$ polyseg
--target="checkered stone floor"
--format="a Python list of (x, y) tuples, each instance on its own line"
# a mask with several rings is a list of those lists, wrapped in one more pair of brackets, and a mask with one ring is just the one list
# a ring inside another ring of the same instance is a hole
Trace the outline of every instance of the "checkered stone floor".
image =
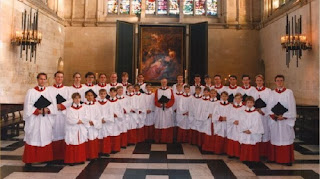
[(23, 135), (7, 141), (1, 141), (0, 165), (1, 167), (1, 178), (30, 178), (34, 179), (41, 178), (57, 178), (61, 179), (68, 178), (88, 178), (92, 179), (99, 178), (106, 178), (111, 179), (115, 178), (154, 179), (180, 179), (194, 178), (198, 179), (221, 178), (264, 178), (280, 179), (289, 178), (319, 178), (319, 152), (316, 147), (305, 144), (301, 141), (295, 143), (295, 163), (291, 166), (285, 166), (277, 164), (261, 162), (255, 165), (241, 162), (236, 159), (230, 159), (224, 155), (215, 155), (201, 151), (198, 147), (187, 144), (164, 144), (140, 143), (134, 146), (129, 146), (115, 154), (111, 154), (110, 157), (103, 157), (91, 162), (87, 162), (83, 165), (71, 166), (60, 164), (51, 165), (45, 164), (41, 164), (26, 168), (21, 160), (24, 148)]

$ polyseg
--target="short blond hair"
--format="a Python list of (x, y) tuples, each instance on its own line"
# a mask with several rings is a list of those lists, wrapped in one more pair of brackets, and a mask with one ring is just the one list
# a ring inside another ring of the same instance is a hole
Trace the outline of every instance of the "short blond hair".
[(255, 76), (255, 79), (260, 78), (263, 80), (264, 80), (264, 76), (261, 74), (259, 74)]

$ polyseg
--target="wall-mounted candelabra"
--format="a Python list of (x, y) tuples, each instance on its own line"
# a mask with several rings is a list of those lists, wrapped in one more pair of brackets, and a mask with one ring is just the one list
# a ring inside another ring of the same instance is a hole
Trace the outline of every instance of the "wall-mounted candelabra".
[(34, 11), (31, 7), (29, 14), (26, 10), (22, 13), (22, 30), (18, 30), (16, 31), (12, 40), (12, 44), (20, 46), (20, 58), (22, 58), (22, 54), (24, 50), (25, 51), (26, 61), (30, 60), (30, 62), (31, 62), (33, 58), (35, 63), (36, 61), (36, 55), (37, 47), (41, 42), (42, 38), (42, 34), (38, 30), (38, 10)]
[(291, 57), (296, 56), (296, 64), (298, 68), (298, 60), (301, 59), (302, 54), (302, 50), (311, 50), (312, 48), (311, 44), (307, 41), (307, 37), (304, 35), (302, 35), (302, 16), (301, 16), (297, 19), (296, 15), (292, 17), (292, 19), (290, 22), (287, 14), (286, 21), (286, 35), (281, 37), (281, 42), (282, 48), (286, 49), (286, 64), (288, 68), (289, 66), (291, 58)]

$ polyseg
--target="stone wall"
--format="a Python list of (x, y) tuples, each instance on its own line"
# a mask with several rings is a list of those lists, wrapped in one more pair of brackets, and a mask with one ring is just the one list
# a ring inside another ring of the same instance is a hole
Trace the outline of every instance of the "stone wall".
[(22, 103), (27, 89), (36, 86), (36, 74), (40, 72), (44, 72), (48, 73), (49, 77), (48, 83), (51, 85), (53, 81), (53, 74), (57, 69), (58, 62), (59, 58), (63, 58), (64, 47), (65, 29), (60, 19), (52, 13), (53, 15), (48, 14), (48, 9), (39, 9), (39, 29), (43, 35), (42, 45), (38, 46), (36, 63), (25, 60), (25, 53), (20, 59), (20, 47), (11, 44), (11, 39), (16, 30), (21, 30), (21, 14), (25, 9), (29, 12), (30, 7), (39, 8), (30, 3), (23, 1), (21, 2), (17, 0), (4, 0), (0, 2), (0, 9), (1, 15), (0, 20), (0, 73), (1, 71), (0, 80), (0, 103)]
[(312, 42), (312, 51), (303, 51), (302, 57), (299, 61), (299, 67), (296, 67), (296, 57), (291, 58), (290, 66), (288, 69), (285, 62), (286, 58), (286, 52), (281, 48), (280, 37), (285, 34), (286, 17), (285, 13), (279, 17), (268, 23), (265, 27), (260, 30), (260, 47), (261, 57), (265, 64), (266, 69), (265, 70), (267, 85), (274, 87), (274, 76), (278, 74), (283, 74), (286, 78), (286, 86), (293, 90), (297, 103), (301, 105), (319, 105), (319, 0), (314, 0), (307, 4), (296, 8), (289, 12), (289, 16), (297, 15), (298, 16), (302, 15), (302, 33), (307, 35), (307, 39)]

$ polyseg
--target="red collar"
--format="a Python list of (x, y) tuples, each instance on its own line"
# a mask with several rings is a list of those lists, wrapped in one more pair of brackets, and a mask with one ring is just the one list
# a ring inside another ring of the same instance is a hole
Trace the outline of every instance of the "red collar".
[(250, 112), (255, 112), (257, 110), (255, 109), (251, 111), (245, 110), (245, 112), (252, 113)]
[(181, 93), (176, 92), (176, 95), (183, 95), (183, 92)]
[(118, 85), (117, 81), (115, 84), (111, 83), (109, 83), (111, 84), (109, 85), (114, 87)]
[(200, 96), (199, 94), (197, 98), (196, 94), (194, 94), (194, 97), (198, 99), (203, 97), (202, 96), (200, 93)]
[(107, 103), (107, 101), (103, 102), (104, 101), (97, 101), (102, 105), (103, 105)]
[(258, 91), (262, 91), (266, 89), (266, 87), (264, 85), (260, 90), (257, 86), (256, 89)]
[(94, 101), (90, 104), (87, 102), (84, 103), (87, 105), (94, 105), (95, 103), (95, 101)]
[(212, 88), (210, 87), (214, 86), (212, 84), (208, 85), (206, 83), (206, 87)]
[(233, 88), (230, 84), (229, 87), (231, 89), (236, 89), (237, 87), (237, 86), (236, 84)]
[(234, 103), (233, 106), (235, 108), (239, 108), (243, 106), (243, 105), (236, 106)]
[(46, 88), (47, 87), (43, 87), (42, 90), (38, 87), (40, 86), (36, 86), (34, 89), (40, 92), (44, 91)]
[(123, 96), (118, 96), (117, 94), (117, 99), (119, 99), (120, 100), (126, 98), (122, 95)]
[(105, 85), (101, 85), (101, 83), (98, 83), (98, 86), (102, 87), (106, 87), (106, 83), (103, 84)]
[(81, 83), (79, 87), (78, 87), (73, 84), (73, 87), (77, 89), (83, 88), (82, 87)]
[(113, 101), (111, 98), (107, 99), (111, 102), (115, 102), (119, 99), (115, 98)]
[(211, 97), (207, 98), (203, 96), (203, 98), (202, 98), (204, 101), (208, 101), (210, 98)]
[(277, 88), (276, 87), (275, 91), (280, 94), (281, 93), (287, 90), (285, 89), (287, 88), (283, 87), (282, 90), (280, 90)]
[(184, 97), (190, 97), (190, 94), (183, 94)]
[(215, 98), (210, 98), (211, 103), (212, 102), (216, 102), (217, 100), (216, 96)]
[(86, 83), (84, 84), (89, 87), (93, 87), (95, 85), (92, 84), (90, 85)]
[(199, 84), (195, 84), (194, 86), (197, 87), (195, 86), (200, 86), (201, 87), (203, 85)]
[(229, 102), (228, 102), (225, 104), (221, 102), (219, 103), (224, 106), (225, 106), (229, 104)]
[(214, 88), (216, 89), (220, 89), (224, 86), (221, 84), (218, 86), (215, 85)]
[(142, 93), (139, 92), (135, 93), (135, 95), (140, 96), (141, 94)]
[(59, 86), (56, 85), (56, 84), (52, 85), (56, 88), (59, 88), (57, 89), (64, 87), (64, 85), (62, 84)]
[(161, 90), (167, 90), (168, 89), (167, 85), (166, 87), (160, 87)]
[(250, 84), (247, 89), (244, 85), (243, 87), (242, 85), (242, 88), (247, 90), (248, 88), (249, 90), (251, 86)]
[(127, 96), (131, 96), (130, 97), (134, 96), (134, 93), (130, 94), (131, 93), (127, 93)]
[(151, 93), (153, 92), (147, 92), (144, 94), (149, 95), (153, 94)]
[(76, 107), (72, 105), (71, 107), (74, 109), (78, 110), (78, 109), (82, 108), (82, 106)]
[(122, 83), (123, 86), (128, 86), (128, 82), (126, 83)]

